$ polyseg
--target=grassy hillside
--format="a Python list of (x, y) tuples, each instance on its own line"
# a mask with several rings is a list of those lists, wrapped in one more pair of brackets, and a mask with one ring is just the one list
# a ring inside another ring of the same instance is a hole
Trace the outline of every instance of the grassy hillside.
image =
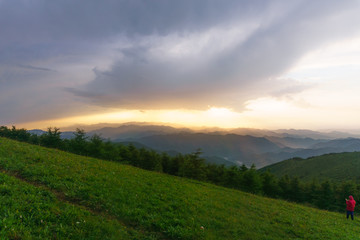
[(313, 180), (311, 179), (316, 178), (320, 180), (332, 179), (337, 181), (352, 180), (360, 181), (360, 152), (353, 152), (349, 153), (341, 153), (327, 154), (320, 156), (303, 159), (297, 158), (286, 160), (263, 168), (259, 171), (264, 171), (268, 170), (274, 174), (278, 176), (282, 176), (286, 174), (290, 176), (296, 176), (305, 181)]
[(142, 236), (136, 232), (128, 232), (124, 226), (115, 221), (108, 220), (106, 216), (97, 215), (81, 207), (57, 199), (55, 194), (41, 187), (36, 187), (19, 180), (4, 173), (0, 173), (0, 210), (1, 216), (0, 220), (1, 224), (0, 239), (101, 239), (99, 238), (113, 239), (137, 237), (141, 238)]
[(345, 219), (344, 215), (310, 208), (282, 201), (265, 198), (204, 183), (146, 171), (122, 164), (89, 158), (0, 138), (0, 205), (1, 237), (11, 239), (99, 239), (99, 235), (103, 239), (280, 239), (355, 239), (358, 235), (359, 218), (352, 222)]

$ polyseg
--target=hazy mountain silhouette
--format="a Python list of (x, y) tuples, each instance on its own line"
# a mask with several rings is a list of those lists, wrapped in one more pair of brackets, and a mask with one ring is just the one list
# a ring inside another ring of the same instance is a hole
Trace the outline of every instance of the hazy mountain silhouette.
[[(191, 153), (200, 148), (203, 152), (202, 156), (209, 162), (226, 165), (255, 164), (258, 168), (284, 160), (295, 157), (305, 158), (330, 153), (349, 152), (360, 151), (360, 139), (353, 137), (357, 134), (351, 134), (343, 132), (319, 132), (308, 130), (293, 130), (295, 129), (270, 130), (239, 128), (235, 129), (205, 128), (192, 129), (187, 128), (145, 123), (128, 123), (115, 126), (103, 124), (94, 125), (102, 128), (87, 132), (89, 136), (96, 134), (100, 135), (103, 139), (109, 139), (116, 142), (133, 143), (134, 145), (153, 149), (157, 151), (161, 151), (166, 152), (171, 155)], [(73, 137), (73, 132), (63, 132), (61, 136), (64, 138), (69, 138)], [(31, 133), (40, 134), (46, 132), (41, 130), (30, 130)], [(87, 126), (91, 129), (95, 126)]]

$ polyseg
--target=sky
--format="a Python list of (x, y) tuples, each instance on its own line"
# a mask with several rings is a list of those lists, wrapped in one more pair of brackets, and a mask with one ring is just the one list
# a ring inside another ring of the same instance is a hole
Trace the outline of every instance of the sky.
[(0, 125), (45, 129), (50, 126), (62, 127), (77, 124), (118, 123), (133, 121), (181, 124), (185, 126), (214, 126), (228, 128), (236, 127), (278, 129), (290, 128), (319, 130), (324, 129), (360, 129), (360, 0), (350, 0), (295, 0), (291, 1), (277, 0), (184, 0), (180, 1), (162, 0), (70, 0), (55, 1), (36, 0), (0, 0)]

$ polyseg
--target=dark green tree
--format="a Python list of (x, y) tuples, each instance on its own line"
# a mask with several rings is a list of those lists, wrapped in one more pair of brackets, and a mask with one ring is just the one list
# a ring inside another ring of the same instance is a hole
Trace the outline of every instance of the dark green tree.
[(321, 184), (319, 194), (319, 199), (317, 199), (317, 206), (322, 209), (330, 210), (334, 209), (335, 198), (333, 186), (330, 182), (331, 181), (326, 181)]
[(55, 127), (54, 128), (50, 127), (49, 127), (47, 132), (41, 135), (40, 138), (40, 144), (43, 146), (52, 148), (56, 148), (61, 149), (62, 147), (62, 142), (60, 129)]
[(141, 161), (139, 151), (133, 144), (130, 144), (128, 147), (128, 152), (129, 156), (128, 161), (129, 161), (131, 165), (135, 166), (140, 167), (140, 163)]
[(14, 126), (12, 126), (11, 134), (13, 139), (24, 142), (28, 142), (30, 138), (31, 134), (25, 129), (24, 128), (20, 129), (16, 129), (16, 127)]
[(207, 181), (208, 181), (215, 184), (224, 186), (225, 185), (226, 177), (226, 171), (227, 171), (224, 165), (210, 164), (208, 164), (206, 168), (206, 177)]
[(262, 184), (262, 190), (264, 194), (266, 196), (275, 198), (279, 196), (280, 190), (277, 179), (274, 175), (267, 171), (261, 174)]
[(231, 166), (225, 170), (224, 182), (224, 186), (232, 188), (241, 189), (242, 189), (243, 181), (243, 174), (246, 172), (242, 172), (237, 166)]
[(320, 186), (317, 180), (315, 179), (314, 179), (309, 183), (305, 184), (304, 191), (304, 201), (312, 205), (316, 205), (316, 203), (320, 197), (318, 196), (320, 196), (319, 191), (320, 193)]
[(88, 150), (87, 148), (87, 153), (89, 153), (89, 157), (90, 156), (98, 158), (102, 158), (104, 155), (104, 142), (102, 138), (97, 134), (95, 134), (90, 137), (90, 141), (88, 145), (87, 144)]
[(171, 164), (172, 162), (170, 157), (167, 153), (163, 152), (161, 155), (161, 157), (162, 171), (165, 173), (170, 174), (171, 170)]
[(198, 148), (195, 152), (187, 155), (186, 156), (182, 165), (180, 166), (179, 173), (180, 176), (186, 177), (199, 180), (205, 180), (206, 175), (205, 168), (205, 160), (199, 156), (203, 153)]
[(260, 176), (257, 172), (255, 166), (256, 165), (252, 165), (250, 169), (243, 173), (241, 190), (242, 189), (251, 193), (260, 193), (262, 189), (262, 182)]
[(290, 181), (290, 200), (297, 202), (302, 202), (304, 201), (304, 197), (303, 192), (304, 194), (304, 189), (299, 180), (298, 177), (292, 177)]
[(74, 136), (71, 140), (70, 138), (69, 149), (69, 150), (74, 153), (82, 155), (87, 155), (87, 146), (88, 142), (87, 141), (88, 137), (86, 135), (85, 131), (82, 129), (77, 128), (75, 132), (74, 133), (73, 132)]
[(172, 175), (179, 176), (180, 176), (180, 172), (184, 164), (185, 160), (185, 159), (184, 155), (181, 154), (177, 154), (176, 156), (171, 159), (171, 163), (170, 166), (169, 171), (168, 173)]
[(245, 164), (242, 164), (240, 168), (240, 171), (244, 173), (244, 171), (245, 173), (248, 169)]
[(284, 175), (286, 176), (283, 176), (279, 179), (278, 184), (280, 188), (280, 194), (281, 198), (288, 200), (292, 199), (291, 198), (291, 188), (290, 179), (288, 175)]
[(120, 155), (119, 148), (114, 145), (116, 144), (112, 143), (109, 139), (104, 142), (103, 141), (102, 158), (104, 159), (112, 161), (121, 161), (121, 159), (122, 159)]

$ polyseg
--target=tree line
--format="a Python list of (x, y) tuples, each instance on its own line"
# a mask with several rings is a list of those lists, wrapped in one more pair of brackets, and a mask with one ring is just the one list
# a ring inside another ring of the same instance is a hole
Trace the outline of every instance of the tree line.
[(206, 162), (201, 156), (201, 150), (199, 149), (189, 154), (179, 154), (172, 156), (164, 152), (160, 153), (151, 149), (141, 148), (137, 148), (131, 144), (127, 145), (113, 142), (104, 139), (99, 135), (95, 134), (89, 137), (84, 130), (78, 129), (74, 132), (74, 136), (70, 139), (62, 139), (60, 129), (58, 128), (49, 128), (44, 134), (38, 135), (33, 133), (29, 133), (26, 129), (17, 129), (14, 125), (11, 129), (5, 126), (0, 126), (0, 136), (32, 144), (40, 145), (45, 147), (54, 148), (80, 155), (129, 164), (147, 170), (160, 172), (176, 176), (183, 177), (208, 182), (225, 187), (237, 189), (247, 192), (274, 198), (278, 198), (332, 211), (344, 211), (345, 200), (349, 195), (353, 195), (355, 199), (360, 199), (360, 185), (353, 181), (348, 181), (339, 183), (328, 180), (319, 183), (315, 178), (312, 182), (302, 182), (296, 177), (286, 175), (279, 178), (269, 172), (259, 173), (253, 165), (249, 168), (244, 165), (227, 167), (223, 165), (211, 164)]

